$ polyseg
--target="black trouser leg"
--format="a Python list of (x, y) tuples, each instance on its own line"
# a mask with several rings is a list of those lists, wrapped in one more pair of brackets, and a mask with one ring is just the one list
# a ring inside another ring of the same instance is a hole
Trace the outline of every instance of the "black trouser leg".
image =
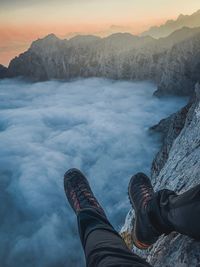
[(173, 230), (178, 232), (189, 236), (196, 239), (196, 240), (200, 240), (200, 185), (195, 187), (182, 194), (178, 195), (174, 192), (170, 190), (162, 190), (156, 193), (155, 199), (150, 203), (149, 212), (150, 217), (153, 224), (160, 232), (168, 233)]
[(130, 251), (121, 237), (114, 229), (107, 219), (91, 208), (80, 212), (78, 216), (78, 220), (79, 232), (82, 244), (85, 252), (86, 260), (87, 267), (143, 267), (147, 267), (151, 266), (142, 259)]

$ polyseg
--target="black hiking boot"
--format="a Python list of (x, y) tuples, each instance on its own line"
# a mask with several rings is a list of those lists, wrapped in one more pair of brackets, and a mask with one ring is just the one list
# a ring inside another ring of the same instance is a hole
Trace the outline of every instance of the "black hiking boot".
[(77, 215), (81, 210), (82, 210), (90, 208), (90, 209), (94, 209), (98, 212), (105, 217), (106, 217), (102, 207), (100, 205), (94, 195), (91, 189), (86, 177), (77, 169), (73, 168), (74, 169), (70, 169), (65, 173), (64, 178), (64, 187), (67, 198), (72, 208)]
[(131, 204), (135, 211), (135, 219), (133, 233), (133, 241), (136, 247), (140, 249), (147, 249), (156, 242), (160, 234), (157, 231), (153, 226), (148, 215), (148, 207), (149, 201), (153, 199), (154, 195), (154, 191), (150, 180), (146, 175), (142, 173), (138, 173), (131, 178), (129, 185), (128, 191), (129, 197)]

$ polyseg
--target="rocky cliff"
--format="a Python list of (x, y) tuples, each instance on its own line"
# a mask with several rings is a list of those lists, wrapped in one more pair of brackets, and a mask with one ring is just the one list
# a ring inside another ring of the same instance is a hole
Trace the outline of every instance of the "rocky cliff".
[(198, 34), (180, 43), (173, 46), (172, 49), (168, 50), (163, 61), (159, 64), (162, 69), (162, 75), (159, 81), (158, 89), (155, 94), (160, 95), (166, 94), (166, 92), (169, 94), (173, 94), (174, 91), (178, 95), (192, 95), (194, 86), (197, 81), (200, 81), (200, 35)]
[[(200, 183), (200, 85), (196, 83), (195, 90), (195, 96), (190, 100), (188, 105), (175, 114), (166, 119), (162, 120), (158, 125), (154, 126), (151, 130), (159, 131), (162, 134), (163, 144), (158, 154), (154, 160), (152, 167), (152, 180), (155, 190), (166, 188), (174, 190), (178, 193), (183, 192)], [(179, 267), (199, 267), (200, 261), (200, 242), (197, 242), (187, 237), (174, 232), (166, 237), (162, 236), (150, 250), (146, 252), (142, 252), (133, 247), (134, 251), (143, 257), (155, 267), (161, 266), (164, 267), (174, 266)], [(132, 246), (131, 234), (132, 228), (132, 221), (134, 218), (134, 214), (131, 210), (126, 219), (125, 225), (122, 230), (122, 234), (130, 246)]]
[(101, 38), (93, 36), (77, 36), (69, 40), (61, 40), (53, 34), (47, 36), (32, 43), (31, 47), (24, 53), (15, 58), (10, 62), (7, 73), (10, 77), (23, 76), (36, 81), (40, 80), (59, 79), (69, 79), (79, 77), (102, 77), (114, 79), (143, 80), (150, 80), (155, 81), (158, 85), (158, 89), (156, 95), (170, 94), (187, 95), (191, 95), (193, 91), (194, 85), (200, 78), (200, 28), (183, 28), (173, 33), (167, 37), (157, 40), (151, 37), (140, 37), (125, 33), (114, 34), (105, 38)]

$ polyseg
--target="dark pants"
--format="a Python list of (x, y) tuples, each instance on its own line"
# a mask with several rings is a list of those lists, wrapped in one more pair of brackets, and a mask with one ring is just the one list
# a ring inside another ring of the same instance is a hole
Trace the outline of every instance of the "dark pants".
[[(78, 216), (78, 222), (80, 237), (85, 253), (87, 267), (129, 267), (134, 266), (138, 267), (151, 266), (145, 261), (130, 251), (121, 237), (114, 229), (107, 219), (96, 211), (92, 209), (88, 209), (80, 212)], [(175, 194), (173, 191), (167, 190), (159, 191), (149, 205), (148, 215), (153, 225), (159, 233), (168, 233), (174, 230), (183, 234), (185, 234), (200, 241), (200, 184), (194, 188), (180, 195)]]

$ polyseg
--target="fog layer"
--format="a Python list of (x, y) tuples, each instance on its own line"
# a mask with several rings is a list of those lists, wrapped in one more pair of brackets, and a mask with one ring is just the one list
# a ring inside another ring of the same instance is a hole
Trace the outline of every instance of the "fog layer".
[(74, 167), (79, 168), (87, 175), (93, 189), (115, 227), (119, 229), (130, 206), (127, 197), (127, 185), (132, 174), (139, 171), (150, 173), (150, 168), (153, 157), (158, 149), (159, 143), (158, 137), (149, 135), (148, 128), (164, 117), (172, 113), (184, 104), (185, 100), (176, 98), (158, 99), (151, 96), (155, 89), (154, 85), (144, 82), (139, 83), (112, 81), (101, 79), (87, 79), (70, 82), (59, 82), (55, 81), (31, 84), (17, 80), (0, 80), (0, 183), (1, 187), (0, 226), (0, 265), (6, 267), (19, 267), (82, 266), (84, 262), (76, 227), (76, 218), (66, 200), (63, 188), (63, 174), (69, 168)]

